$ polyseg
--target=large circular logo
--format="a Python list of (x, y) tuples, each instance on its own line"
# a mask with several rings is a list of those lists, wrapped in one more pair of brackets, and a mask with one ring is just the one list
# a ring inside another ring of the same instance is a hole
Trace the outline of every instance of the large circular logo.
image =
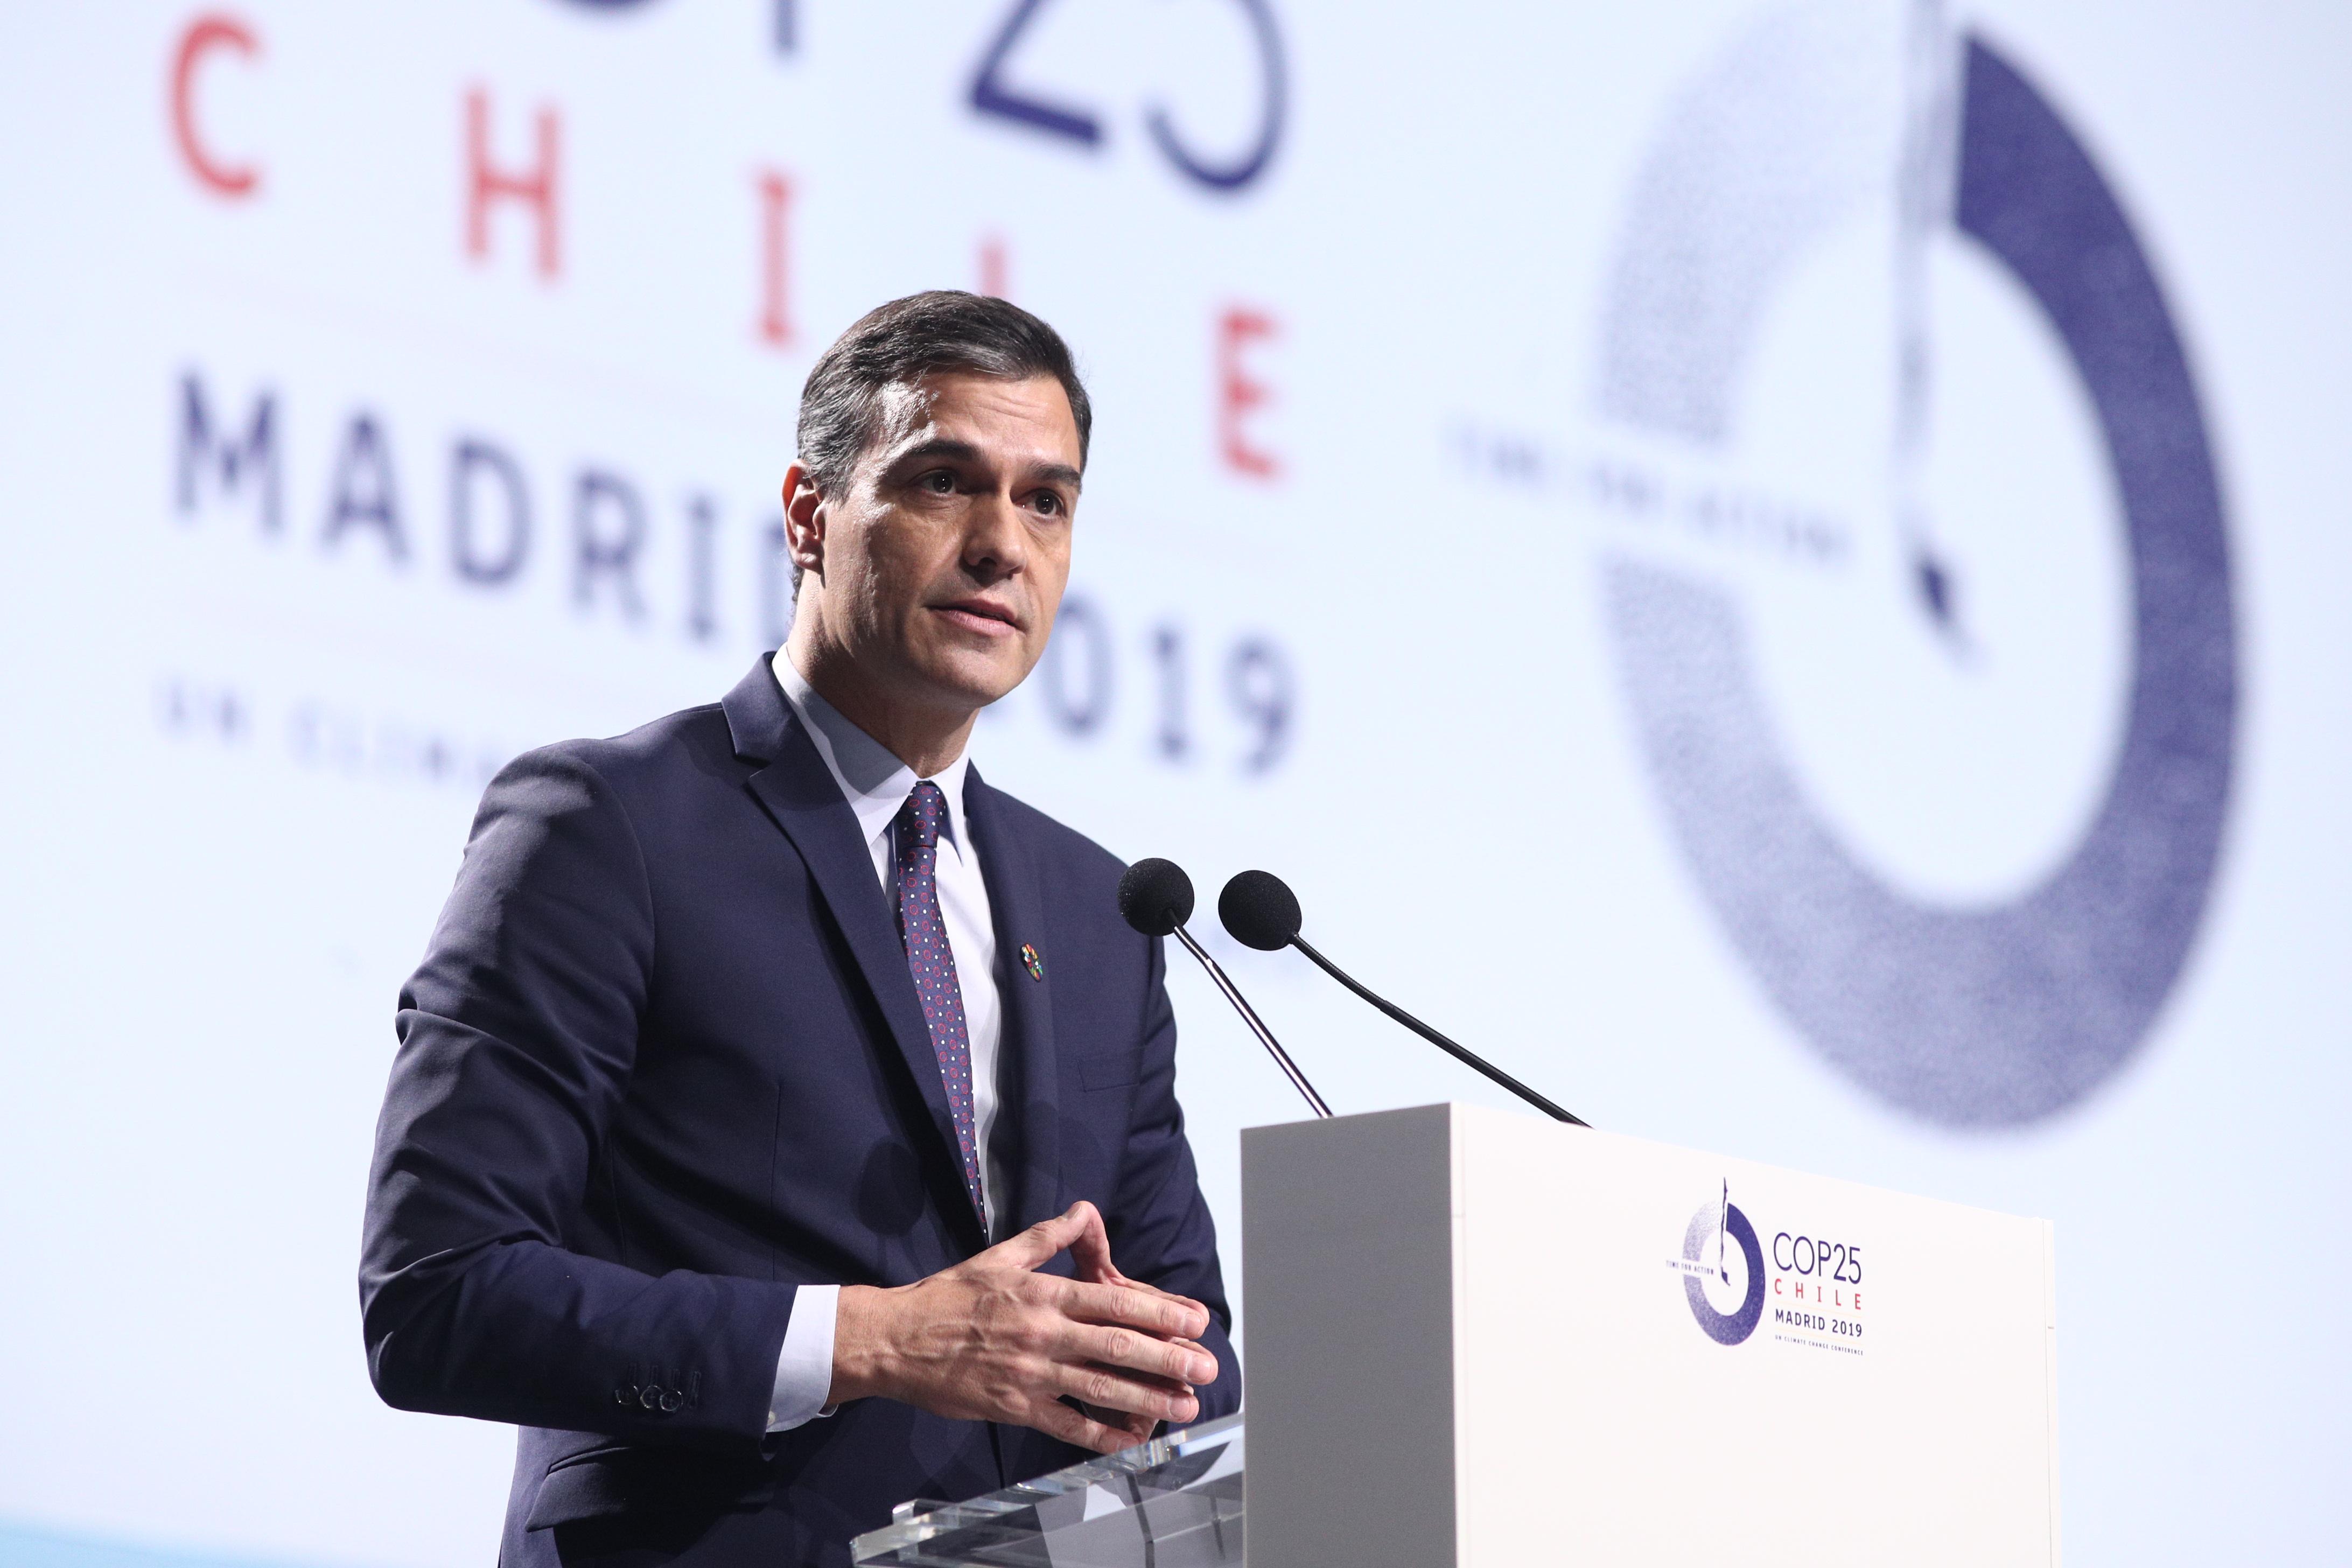
[[(2006, 273), (2059, 343), (2088, 402), (2120, 523), (2127, 666), (2113, 758), (2079, 827), (2030, 884), (1991, 900), (1927, 897), (1875, 867), (1807, 793), (1759, 679), (1752, 617), (1737, 590), (1676, 565), (1612, 549), (1603, 565), (1608, 619), (1650, 776), (1696, 879), (1745, 962), (1804, 1037), (1850, 1079), (1908, 1111), (1948, 1125), (2013, 1125), (2050, 1115), (2092, 1091), (2140, 1046), (2182, 969), (2211, 888), (2230, 790), (2239, 681), (2229, 553), (2210, 442), (2178, 332), (2143, 248), (2094, 161), (2047, 100), (1982, 38), (1936, 30), (1913, 36), (1907, 50), (1913, 104), (1894, 176), (1844, 178), (1857, 156), (1837, 114), (1835, 40), (1852, 6), (1774, 12), (1742, 38), (1680, 104), (1637, 179), (1604, 307), (1599, 383), (1601, 412), (1617, 426), (1698, 447), (1720, 447), (1736, 435), (1740, 374), (1767, 307), (1797, 262), (1875, 190), (1898, 192), (1903, 229), (1914, 246), (1970, 246)], [(1953, 627), (1954, 574), (1928, 528), (1909, 536), (1910, 585), (1921, 621)], [(1897, 446), (1923, 440), (1916, 398), (1894, 427)]]

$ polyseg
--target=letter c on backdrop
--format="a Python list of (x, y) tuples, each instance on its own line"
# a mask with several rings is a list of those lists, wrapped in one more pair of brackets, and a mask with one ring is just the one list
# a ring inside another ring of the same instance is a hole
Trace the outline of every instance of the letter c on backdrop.
[(194, 118), (194, 84), (197, 68), (208, 54), (226, 47), (250, 59), (260, 52), (259, 40), (249, 26), (237, 17), (217, 12), (197, 16), (183, 35), (174, 59), (171, 79), (170, 108), (173, 131), (180, 153), (201, 184), (216, 195), (237, 199), (251, 195), (257, 187), (259, 174), (255, 165), (225, 163), (208, 151), (200, 138)]

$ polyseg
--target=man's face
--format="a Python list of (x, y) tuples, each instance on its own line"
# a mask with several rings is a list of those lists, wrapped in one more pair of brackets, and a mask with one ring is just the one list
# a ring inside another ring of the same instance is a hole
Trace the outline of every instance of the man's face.
[(824, 634), (847, 655), (861, 681), (890, 703), (968, 713), (1002, 697), (1024, 680), (1044, 651), (1066, 581), (1074, 510), (1080, 486), (1079, 437), (1064, 388), (1052, 376), (1014, 381), (971, 374), (943, 374), (887, 395), (882, 434), (859, 460), (842, 495), (817, 498), (796, 465), (786, 496), (796, 562), (820, 579)]

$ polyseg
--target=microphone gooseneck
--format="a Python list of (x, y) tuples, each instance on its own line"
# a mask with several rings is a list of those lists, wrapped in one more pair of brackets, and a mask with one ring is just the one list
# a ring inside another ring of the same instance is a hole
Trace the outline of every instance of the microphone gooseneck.
[(1319, 1118), (1330, 1118), (1334, 1113), (1213, 959), (1204, 951), (1183, 926), (1178, 926), (1172, 932), (1194, 957), (1276, 1061), (1279, 1067)]
[(1299, 934), (1302, 918), (1297, 897), (1281, 879), (1263, 870), (1245, 870), (1228, 881), (1219, 899), (1219, 914), (1229, 933), (1245, 945), (1268, 952), (1293, 946), (1349, 990), (1396, 1021), (1554, 1119), (1579, 1127), (1588, 1123), (1360, 984), (1324, 956)]
[(1161, 937), (1173, 934), (1192, 955), (1319, 1118), (1330, 1118), (1333, 1112), (1214, 960), (1203, 950), (1184, 926), (1194, 907), (1194, 893), (1189, 875), (1172, 862), (1154, 857), (1134, 863), (1122, 877), (1117, 896), (1121, 914), (1130, 926), (1146, 936)]

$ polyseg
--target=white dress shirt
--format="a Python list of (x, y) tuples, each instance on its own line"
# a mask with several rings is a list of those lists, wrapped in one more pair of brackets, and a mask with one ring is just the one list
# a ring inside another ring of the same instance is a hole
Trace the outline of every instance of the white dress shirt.
[[(1000, 1107), (996, 1073), (1003, 1011), (996, 976), (996, 942), (985, 882), (966, 824), (963, 794), (969, 759), (961, 756), (929, 778), (939, 785), (949, 806), (936, 862), (936, 889), (963, 1003), (971, 1058), (976, 1138), (982, 1153), (983, 1213), (991, 1237), (996, 1234), (996, 1194), (1005, 1190), (990, 1137)], [(819, 696), (782, 649), (771, 661), (775, 678), (858, 821), (884, 895), (895, 912), (898, 903), (895, 820), (919, 780), (914, 771)], [(781, 1432), (830, 1411), (824, 1403), (830, 1389), (839, 1286), (801, 1285), (778, 1362), (768, 1431)]]

